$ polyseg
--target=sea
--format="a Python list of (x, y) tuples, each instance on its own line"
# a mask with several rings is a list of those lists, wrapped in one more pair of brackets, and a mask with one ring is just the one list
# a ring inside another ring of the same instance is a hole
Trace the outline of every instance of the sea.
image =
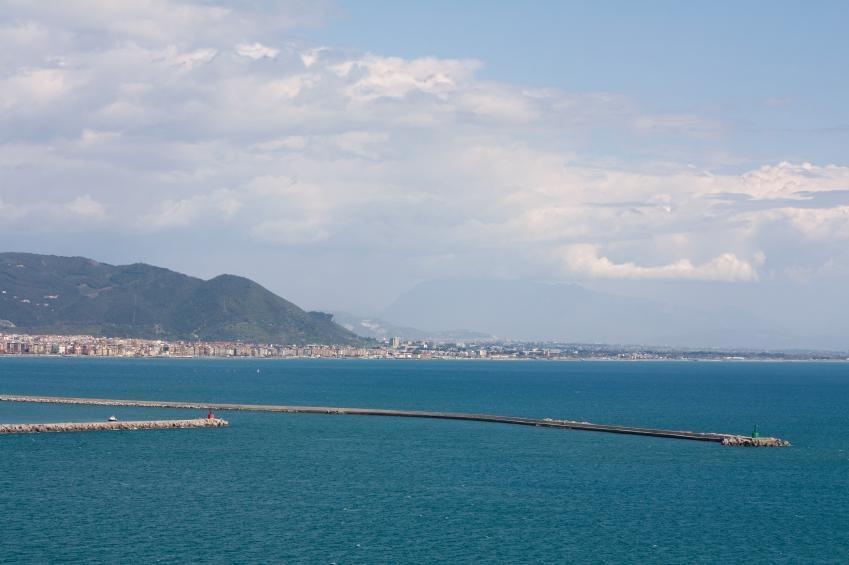
[[(710, 443), (475, 422), (317, 414), (226, 413), (230, 428), (0, 436), (0, 563), (91, 563), (849, 563), (849, 363), (657, 362), (105, 359), (0, 357), (0, 392), (14, 394), (365, 407), (474, 412), (749, 435), (756, 424), (761, 434), (791, 440), (791, 448), (732, 448)], [(158, 419), (206, 416), (199, 411), (0, 403), (1, 423)]]

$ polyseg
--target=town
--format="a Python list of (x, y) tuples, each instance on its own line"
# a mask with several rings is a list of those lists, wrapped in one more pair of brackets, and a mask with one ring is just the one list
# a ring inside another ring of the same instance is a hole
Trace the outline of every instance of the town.
[(800, 360), (849, 361), (849, 353), (822, 351), (771, 351), (696, 349), (595, 344), (570, 344), (554, 342), (524, 342), (496, 341), (474, 342), (406, 341), (396, 338), (380, 341), (372, 340), (363, 346), (317, 344), (301, 345), (258, 344), (235, 341), (176, 341), (79, 335), (35, 335), (15, 333), (0, 333), (0, 356), (60, 356), (64, 357), (161, 358), (320, 358), (365, 359), (475, 359), (506, 360), (538, 359), (543, 360), (703, 360), (726, 361), (760, 360), (765, 361)]

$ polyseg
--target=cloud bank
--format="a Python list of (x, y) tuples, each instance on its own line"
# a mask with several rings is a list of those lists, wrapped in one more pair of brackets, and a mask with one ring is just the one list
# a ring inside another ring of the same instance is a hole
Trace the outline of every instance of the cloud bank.
[[(103, 236), (102, 248), (89, 253), (111, 256), (110, 238), (180, 238), (199, 235), (224, 258), (254, 250), (309, 265), (321, 258), (335, 262), (337, 272), (404, 281), (451, 276), (532, 277), (556, 280), (595, 278), (725, 281), (745, 284), (849, 265), (849, 168), (837, 164), (767, 163), (737, 171), (707, 163), (670, 160), (664, 150), (671, 141), (696, 137), (717, 142), (728, 125), (698, 113), (651, 113), (618, 93), (570, 92), (494, 82), (479, 77), (485, 62), (467, 59), (403, 58), (289, 40), (293, 28), (319, 24), (332, 8), (304, 3), (223, 3), (150, 0), (128, 4), (92, 0), (54, 4), (5, 1), (0, 29), (0, 127), (4, 133), (0, 147), (0, 233), (50, 237), (90, 234)], [(597, 141), (614, 137), (645, 148), (640, 160), (626, 159)]]

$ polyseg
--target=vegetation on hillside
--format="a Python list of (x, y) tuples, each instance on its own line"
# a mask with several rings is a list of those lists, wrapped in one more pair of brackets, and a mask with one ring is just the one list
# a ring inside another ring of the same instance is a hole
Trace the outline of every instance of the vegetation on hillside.
[(238, 340), (266, 343), (359, 343), (362, 339), (332, 321), (332, 316), (318, 312), (307, 312), (249, 279), (231, 275), (221, 275), (208, 281), (146, 264), (115, 266), (80, 257), (69, 257), (16, 253), (0, 253), (0, 321), (7, 330), (12, 327), (31, 333), (83, 333), (95, 335), (194, 340)]

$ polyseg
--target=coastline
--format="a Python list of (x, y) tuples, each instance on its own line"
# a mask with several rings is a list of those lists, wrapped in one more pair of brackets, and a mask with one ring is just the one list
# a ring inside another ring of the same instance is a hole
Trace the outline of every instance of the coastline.
[(750, 359), (725, 359), (704, 357), (680, 358), (607, 358), (597, 357), (575, 358), (498, 358), (494, 357), (478, 358), (448, 357), (425, 357), (421, 358), (399, 357), (323, 357), (319, 356), (313, 357), (261, 357), (239, 356), (224, 357), (216, 356), (103, 356), (40, 354), (0, 354), (0, 361), (7, 359), (119, 360), (135, 361), (139, 360), (208, 361), (222, 362), (233, 361), (240, 362), (339, 361), (359, 361), (363, 362), (386, 361), (411, 362), (487, 362), (491, 363), (506, 362), (577, 363), (721, 363), (726, 364), (773, 363), (803, 363), (818, 364), (822, 363), (835, 364), (849, 363), (849, 358), (797, 359), (754, 358)]

